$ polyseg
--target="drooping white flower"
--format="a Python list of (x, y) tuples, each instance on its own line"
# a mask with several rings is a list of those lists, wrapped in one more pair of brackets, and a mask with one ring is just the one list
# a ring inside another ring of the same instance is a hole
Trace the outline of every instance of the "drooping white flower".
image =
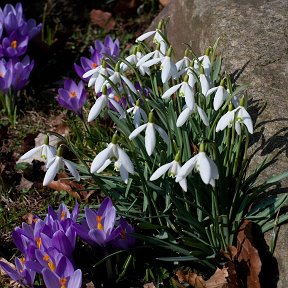
[(139, 127), (141, 122), (141, 120), (142, 118), (144, 122), (148, 122), (146, 121), (148, 120), (146, 112), (140, 107), (140, 102), (139, 98), (136, 102), (136, 104), (132, 107), (126, 110), (127, 113), (132, 113), (134, 117), (133, 116), (133, 121), (135, 128)]
[(209, 158), (206, 154), (201, 148), (201, 145), (200, 148), (200, 152), (185, 163), (181, 168), (178, 173), (178, 175), (176, 178), (176, 182), (179, 182), (186, 178), (192, 171), (194, 169), (200, 173), (200, 176), (202, 180), (205, 184), (209, 184), (213, 186), (214, 188), (215, 184), (215, 180), (219, 178), (218, 168), (217, 167), (213, 160)]
[(196, 104), (195, 103), (195, 107), (192, 109), (191, 109), (185, 105), (183, 110), (178, 117), (176, 122), (176, 126), (179, 127), (183, 126), (191, 115), (197, 111), (199, 115), (205, 126), (209, 126), (209, 120), (204, 110), (201, 108)]
[(63, 158), (62, 155), (62, 150), (61, 145), (58, 149), (57, 153), (47, 164), (47, 169), (43, 182), (43, 186), (47, 186), (48, 184), (52, 182), (59, 170), (64, 169), (65, 165), (71, 174), (72, 174), (76, 181), (80, 181), (80, 176), (76, 168), (74, 163), (70, 161)]
[(219, 86), (218, 87), (214, 87), (208, 90), (205, 96), (207, 97), (209, 96), (216, 91), (213, 102), (213, 106), (215, 111), (219, 110), (219, 109), (226, 100), (228, 100), (229, 96), (229, 92), (224, 87), (224, 79), (222, 79)]
[(177, 69), (176, 65), (171, 58), (172, 54), (172, 47), (170, 47), (167, 52), (166, 55), (163, 60), (161, 66), (161, 79), (163, 84), (167, 82), (170, 78), (177, 74)]
[(107, 95), (107, 87), (105, 84), (102, 89), (102, 95), (99, 97), (98, 97), (96, 101), (92, 107), (88, 115), (88, 122), (90, 122), (97, 118), (101, 112), (108, 104), (109, 102), (115, 108), (122, 118), (125, 117), (125, 112), (118, 102), (114, 99), (116, 97), (115, 96), (112, 91), (111, 94)]
[(216, 126), (216, 132), (221, 131), (222, 131), (227, 127), (232, 127), (234, 122), (235, 122), (235, 129), (238, 135), (242, 134), (241, 133), (241, 126), (245, 125), (247, 129), (250, 134), (253, 134), (253, 124), (251, 116), (249, 114), (244, 107), (244, 100), (243, 97), (240, 101), (240, 105), (232, 111), (232, 104), (229, 105), (229, 111), (221, 117), (219, 121)]
[(28, 159), (37, 153), (41, 151), (41, 158), (46, 161), (47, 161), (47, 163), (56, 155), (57, 151), (57, 149), (53, 146), (49, 145), (49, 137), (47, 134), (44, 140), (44, 144), (40, 146), (35, 147), (30, 150), (23, 155), (21, 156), (19, 160), (24, 160)]
[(161, 53), (165, 55), (165, 54), (167, 50), (167, 45), (165, 40), (162, 35), (161, 29), (163, 25), (163, 22), (160, 22), (157, 29), (156, 30), (147, 32), (143, 34), (136, 39), (136, 42), (141, 42), (145, 40), (151, 36), (154, 35), (153, 39), (153, 43), (157, 44), (156, 45), (160, 44), (160, 49)]
[(96, 94), (102, 91), (102, 88), (104, 83), (106, 79), (105, 77), (107, 77), (113, 73), (113, 70), (109, 68), (108, 69), (106, 63), (103, 59), (101, 65), (95, 68), (90, 70), (83, 74), (83, 78), (87, 78), (91, 76), (88, 83), (88, 87), (90, 87), (93, 85), (94, 85)]
[(210, 87), (209, 81), (208, 80), (205, 74), (204, 75), (204, 70), (202, 66), (200, 68), (200, 73), (199, 78), (201, 86), (201, 91), (204, 96), (206, 96), (208, 91), (209, 91)]
[[(180, 158), (180, 154), (178, 152), (174, 159), (172, 162), (165, 164), (160, 167), (154, 172), (150, 178), (150, 181), (153, 181), (159, 178), (163, 175), (168, 171), (168, 176), (174, 178), (178, 176), (178, 173), (181, 168), (181, 166), (179, 162)], [(187, 181), (185, 177), (184, 179), (179, 181), (179, 183), (182, 189), (186, 192), (187, 190)]]
[(190, 86), (188, 82), (189, 76), (187, 75), (185, 75), (182, 83), (175, 85), (170, 88), (162, 95), (162, 99), (166, 99), (171, 97), (172, 93), (173, 95), (179, 88), (179, 96), (181, 97), (185, 97), (185, 102), (188, 108), (192, 110), (193, 110), (194, 106), (194, 92), (193, 87)]
[(211, 62), (209, 57), (210, 49), (208, 48), (205, 53), (205, 55), (201, 56), (196, 60), (194, 60), (194, 68), (195, 70), (200, 72), (200, 68), (203, 67), (204, 71), (204, 73), (209, 81), (210, 82), (211, 73), (212, 67)]
[(191, 62), (192, 62), (190, 58), (188, 56), (189, 51), (187, 48), (184, 53), (184, 57), (177, 62), (176, 61), (176, 65), (178, 73), (182, 73), (180, 75), (184, 73), (188, 67), (190, 67)]
[(169, 137), (165, 131), (159, 126), (153, 123), (154, 118), (153, 113), (154, 112), (150, 112), (149, 115), (148, 123), (142, 125), (138, 127), (129, 135), (129, 139), (132, 140), (139, 134), (144, 130), (145, 130), (145, 147), (148, 155), (151, 156), (155, 148), (156, 144), (156, 135), (155, 130), (157, 131), (163, 140), (168, 146), (169, 142)]
[(94, 172), (100, 173), (109, 165), (113, 162), (115, 162), (114, 167), (118, 170), (120, 170), (120, 175), (124, 182), (127, 183), (128, 179), (128, 173), (134, 174), (134, 167), (132, 162), (129, 157), (123, 149), (121, 149), (117, 143), (117, 135), (115, 134), (114, 133), (111, 143), (108, 144), (107, 148), (106, 148), (96, 155), (91, 165), (90, 172), (92, 173), (96, 173)]

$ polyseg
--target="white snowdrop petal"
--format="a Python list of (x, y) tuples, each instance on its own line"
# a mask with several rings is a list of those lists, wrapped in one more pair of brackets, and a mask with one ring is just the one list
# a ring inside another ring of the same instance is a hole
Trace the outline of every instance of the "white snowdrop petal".
[(194, 111), (188, 108), (187, 108), (183, 110), (178, 117), (176, 124), (177, 127), (180, 127), (184, 125), (188, 119), (190, 115), (192, 115), (193, 112)]
[(129, 173), (133, 174), (134, 172), (134, 167), (132, 162), (129, 157), (124, 150), (119, 147), (118, 146), (118, 151), (119, 159), (121, 162), (121, 163)]
[(64, 160), (63, 158), (63, 161), (66, 166), (71, 174), (72, 174), (76, 181), (80, 181), (80, 176), (76, 168), (74, 163), (68, 160)]
[(200, 74), (199, 79), (200, 79), (201, 87), (202, 94), (205, 96), (209, 89), (210, 88), (209, 85), (208, 81), (205, 75), (204, 74)]
[(213, 106), (215, 111), (217, 111), (222, 105), (224, 101), (224, 88), (223, 86), (219, 86), (215, 95), (213, 102)]
[(181, 87), (182, 83), (175, 85), (170, 88), (166, 91), (165, 92), (162, 96), (162, 99), (166, 99), (168, 98), (173, 94)]
[(112, 150), (113, 145), (108, 145), (108, 147), (97, 154), (92, 163), (90, 168), (90, 172), (93, 173), (100, 169), (103, 165), (106, 160), (110, 158), (110, 154)]
[(25, 160), (31, 157), (39, 151), (44, 147), (44, 143), (43, 145), (35, 147), (30, 150), (23, 155), (21, 156), (19, 160)]
[(126, 77), (122, 75), (121, 74), (121, 78), (133, 93), (137, 94), (137, 92), (132, 82)]
[(194, 93), (193, 88), (188, 85), (189, 84), (184, 82), (183, 85), (184, 85), (183, 89), (184, 87), (185, 104), (186, 102), (187, 107), (191, 109), (192, 111), (194, 107)]
[(235, 124), (235, 129), (238, 135), (241, 135), (241, 125), (239, 121), (236, 121)]
[(97, 118), (100, 113), (105, 106), (106, 106), (107, 102), (107, 96), (105, 95), (101, 95), (96, 101), (94, 105), (92, 107), (89, 113), (88, 118), (88, 122), (90, 122)]
[(187, 192), (187, 180), (185, 177), (184, 179), (179, 181), (179, 184), (184, 191)]
[(247, 128), (249, 133), (252, 134), (253, 134), (253, 123), (251, 117), (244, 107), (241, 107), (238, 113), (238, 116), (241, 117), (244, 124)]
[(87, 78), (94, 74), (98, 72), (100, 66), (98, 67), (97, 67), (88, 71), (85, 73), (84, 73), (82, 77), (85, 78)]
[(145, 133), (145, 147), (148, 155), (151, 156), (152, 152), (153, 153), (156, 143), (156, 137), (154, 128), (154, 124), (152, 123), (148, 123), (147, 126)]
[(138, 127), (129, 135), (129, 139), (132, 140), (147, 127), (147, 123), (145, 124), (144, 124)]
[(221, 131), (222, 131), (233, 121), (235, 112), (234, 113), (234, 109), (233, 111), (229, 111), (221, 117), (216, 126), (216, 132)]
[(60, 168), (61, 164), (61, 158), (57, 156), (56, 156), (55, 160), (50, 166), (46, 172), (43, 182), (43, 186), (46, 186), (53, 181)]
[(125, 112), (124, 110), (118, 102), (113, 99), (111, 99), (107, 100), (111, 103), (120, 115), (121, 118), (124, 118), (125, 116)]
[(178, 182), (182, 180), (184, 178), (186, 178), (188, 174), (190, 174), (194, 167), (195, 167), (197, 160), (199, 154), (197, 154), (186, 162), (180, 169), (176, 178), (176, 182)]
[(47, 162), (51, 161), (49, 160), (56, 156), (57, 152), (57, 150), (54, 146), (46, 145), (47, 146), (46, 149), (47, 147), (46, 151), (47, 155), (46, 154), (47, 160)]
[(166, 133), (164, 129), (163, 129), (159, 126), (155, 124), (154, 125), (154, 126), (157, 131), (160, 135), (160, 136), (167, 145), (169, 144), (169, 137), (167, 133)]
[(134, 116), (133, 122), (135, 127), (136, 128), (140, 126), (141, 119), (141, 115), (140, 108), (138, 107), (136, 108), (135, 106), (135, 112), (134, 114), (133, 112)]
[(154, 58), (156, 59), (152, 59), (143, 63), (140, 67), (141, 67), (145, 68), (143, 69), (148, 68), (160, 62), (161, 62), (161, 58)]
[(97, 78), (95, 82), (95, 93), (97, 94), (102, 91), (102, 88), (104, 84), (105, 80), (105, 77), (104, 79), (103, 75), (108, 76), (107, 73), (107, 72), (105, 73), (101, 73)]
[(221, 87), (224, 88), (221, 86), (217, 87), (210, 88), (207, 92), (206, 95), (207, 98), (209, 96), (216, 91)]
[(211, 179), (212, 174), (212, 170), (208, 159), (207, 158), (206, 154), (203, 152), (199, 152), (198, 156), (199, 155), (197, 163), (199, 165), (200, 175), (202, 180), (205, 184), (209, 184), (209, 183)]
[(128, 172), (122, 164), (120, 167), (120, 176), (124, 183), (127, 184), (128, 184), (129, 174)]
[(160, 167), (151, 175), (150, 180), (151, 181), (153, 181), (157, 179), (166, 173), (172, 165), (174, 163), (172, 162), (165, 164)]
[(139, 42), (143, 41), (152, 35), (156, 33), (156, 31), (151, 31), (147, 32), (143, 34), (136, 39), (136, 42)]
[(137, 62), (136, 67), (142, 66), (141, 65), (152, 57), (155, 53), (155, 51), (153, 51), (147, 54), (142, 57), (141, 58), (141, 59)]
[(107, 159), (104, 163), (104, 164), (95, 172), (100, 173), (106, 169), (112, 162), (110, 159)]
[(204, 110), (202, 109), (198, 106), (197, 105), (197, 110), (199, 115), (205, 126), (209, 126), (209, 120)]

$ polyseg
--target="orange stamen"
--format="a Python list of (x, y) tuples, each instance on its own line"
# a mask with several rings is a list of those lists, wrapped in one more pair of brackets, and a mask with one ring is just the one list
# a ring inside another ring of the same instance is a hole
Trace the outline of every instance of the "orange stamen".
[(47, 254), (45, 254), (43, 258), (44, 261), (48, 262), (50, 259), (49, 255)]
[(71, 91), (73, 92), (70, 92), (70, 97), (73, 98), (77, 96), (76, 92), (75, 91)]
[(99, 230), (103, 230), (104, 228), (101, 222), (102, 220), (102, 216), (96, 216), (97, 226), (97, 227)]
[(15, 40), (11, 42), (11, 47), (15, 49), (17, 48), (17, 41)]
[(42, 239), (39, 237), (38, 236), (35, 240), (37, 245), (37, 248), (40, 249), (42, 243)]
[(115, 101), (118, 102), (119, 102), (121, 98), (119, 97), (121, 96), (115, 95), (114, 98)]
[(25, 261), (25, 257), (22, 257), (19, 259), (22, 264), (22, 267), (24, 265)]
[(97, 68), (95, 67), (99, 66), (95, 63), (93, 63), (92, 66), (93, 68)]
[(64, 220), (66, 217), (66, 213), (67, 212), (63, 211), (61, 213), (61, 220)]
[(55, 270), (55, 266), (50, 260), (48, 263), (48, 266), (53, 273), (56, 269)]
[(61, 278), (60, 277), (59, 282), (61, 286), (60, 288), (66, 288), (67, 280), (66, 278)]
[(3, 78), (4, 77), (4, 73), (0, 73), (0, 77)]
[(127, 238), (126, 232), (125, 229), (122, 228), (120, 233), (120, 237), (124, 240), (128, 239)]

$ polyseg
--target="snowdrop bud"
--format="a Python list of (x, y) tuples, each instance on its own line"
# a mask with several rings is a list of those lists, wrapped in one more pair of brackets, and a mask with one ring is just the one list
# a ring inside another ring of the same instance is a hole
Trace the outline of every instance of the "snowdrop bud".
[(244, 107), (245, 105), (245, 99), (243, 96), (240, 100), (239, 106), (240, 106)]
[(208, 47), (205, 51), (205, 55), (208, 56), (209, 56), (210, 52), (210, 47)]
[(118, 137), (117, 132), (113, 134), (111, 142), (113, 144), (117, 144), (118, 140)]
[(189, 79), (189, 76), (186, 74), (183, 79), (183, 81), (187, 83)]
[(230, 102), (228, 109), (228, 111), (232, 111), (233, 109), (233, 104)]
[(188, 57), (189, 55), (189, 50), (190, 49), (186, 48), (184, 53), (184, 57)]
[(104, 69), (105, 68), (107, 67), (106, 61), (103, 59), (102, 58), (101, 65)]
[(47, 133), (44, 139), (44, 143), (45, 145), (49, 145), (49, 136)]
[(173, 50), (172, 46), (170, 46), (166, 54), (166, 56), (171, 57), (172, 55)]
[(105, 84), (102, 88), (102, 93), (103, 95), (107, 95), (107, 87)]
[(135, 102), (135, 106), (140, 107), (140, 99), (137, 99), (136, 104)]
[(226, 78), (222, 79), (220, 82), (220, 85), (218, 85), (224, 87), (225, 79)]
[(205, 144), (203, 142), (200, 144), (199, 151), (200, 152), (205, 152)]
[(161, 30), (163, 28), (164, 24), (164, 20), (162, 18), (158, 24), (157, 29)]
[(154, 123), (154, 113), (151, 111), (148, 116), (148, 122), (150, 123)]
[(182, 152), (178, 151), (174, 159), (175, 161), (179, 163), (181, 160), (181, 153)]
[(120, 61), (118, 61), (115, 66), (115, 72), (120, 72)]
[(63, 153), (63, 150), (62, 145), (60, 145), (57, 150), (57, 155), (58, 157), (62, 157)]

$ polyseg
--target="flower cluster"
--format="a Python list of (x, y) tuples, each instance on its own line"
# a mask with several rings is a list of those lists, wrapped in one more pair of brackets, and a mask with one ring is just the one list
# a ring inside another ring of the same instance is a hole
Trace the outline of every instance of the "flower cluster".
[[(84, 82), (89, 82), (88, 87), (92, 81), (90, 76), (84, 78), (83, 76), (86, 72), (94, 69), (99, 70), (99, 74), (104, 72), (100, 69), (102, 60), (108, 57), (114, 58), (119, 56), (120, 50), (119, 45), (119, 41), (117, 38), (114, 42), (111, 37), (107, 35), (103, 42), (99, 40), (96, 40), (93, 46), (90, 47), (90, 58), (84, 57), (80, 57), (80, 65), (74, 63), (74, 69), (77, 74), (81, 79), (78, 84), (69, 78), (65, 79), (64, 88), (60, 88), (58, 91), (58, 95), (56, 99), (61, 106), (76, 113), (83, 120), (83, 107), (87, 99), (87, 94), (85, 88)], [(113, 99), (111, 100), (112, 104), (112, 110), (114, 106), (118, 111), (122, 107)], [(100, 92), (98, 96), (102, 96)]]
[(75, 270), (75, 262), (73, 258), (73, 252), (75, 249), (77, 235), (92, 246), (104, 246), (111, 245), (119, 249), (127, 249), (136, 243), (131, 234), (135, 230), (124, 218), (120, 218), (118, 226), (114, 227), (116, 223), (116, 210), (110, 198), (106, 197), (97, 211), (85, 207), (85, 218), (81, 224), (77, 224), (77, 220), (79, 211), (79, 206), (77, 203), (71, 213), (65, 204), (61, 204), (56, 212), (50, 205), (44, 221), (37, 216), (33, 216), (32, 225), (22, 223), (22, 227), (18, 227), (13, 231), (12, 236), (15, 245), (22, 254), (21, 258), (15, 258), (15, 270), (6, 262), (0, 261), (0, 267), (14, 280), (23, 285), (33, 287), (34, 280), (37, 272), (42, 275), (47, 288), (80, 288), (82, 284), (82, 273), (80, 269)]
[(8, 264), (1, 261), (0, 266), (11, 278), (21, 284), (32, 288), (36, 273), (42, 274), (46, 287), (51, 288), (60, 288), (67, 287), (80, 288), (82, 284), (82, 273), (80, 269), (75, 270), (73, 257), (72, 256), (76, 242), (76, 231), (74, 227), (78, 216), (79, 205), (77, 203), (71, 213), (65, 205), (61, 204), (58, 210), (54, 211), (50, 206), (48, 212), (44, 220), (34, 215), (31, 226), (23, 222), (22, 227), (16, 227), (12, 234), (13, 241), (22, 254), (22, 258), (15, 258), (15, 263), (16, 269), (14, 269)]
[(29, 76), (34, 66), (34, 60), (30, 61), (30, 57), (26, 54), (29, 41), (41, 31), (42, 24), (36, 25), (36, 22), (33, 18), (26, 21), (23, 12), (22, 3), (17, 3), (15, 7), (7, 3), (3, 9), (0, 8), (0, 43), (1, 41), (0, 50), (0, 90), (5, 94), (11, 88), (15, 91), (21, 90), (27, 83), (29, 79)]

